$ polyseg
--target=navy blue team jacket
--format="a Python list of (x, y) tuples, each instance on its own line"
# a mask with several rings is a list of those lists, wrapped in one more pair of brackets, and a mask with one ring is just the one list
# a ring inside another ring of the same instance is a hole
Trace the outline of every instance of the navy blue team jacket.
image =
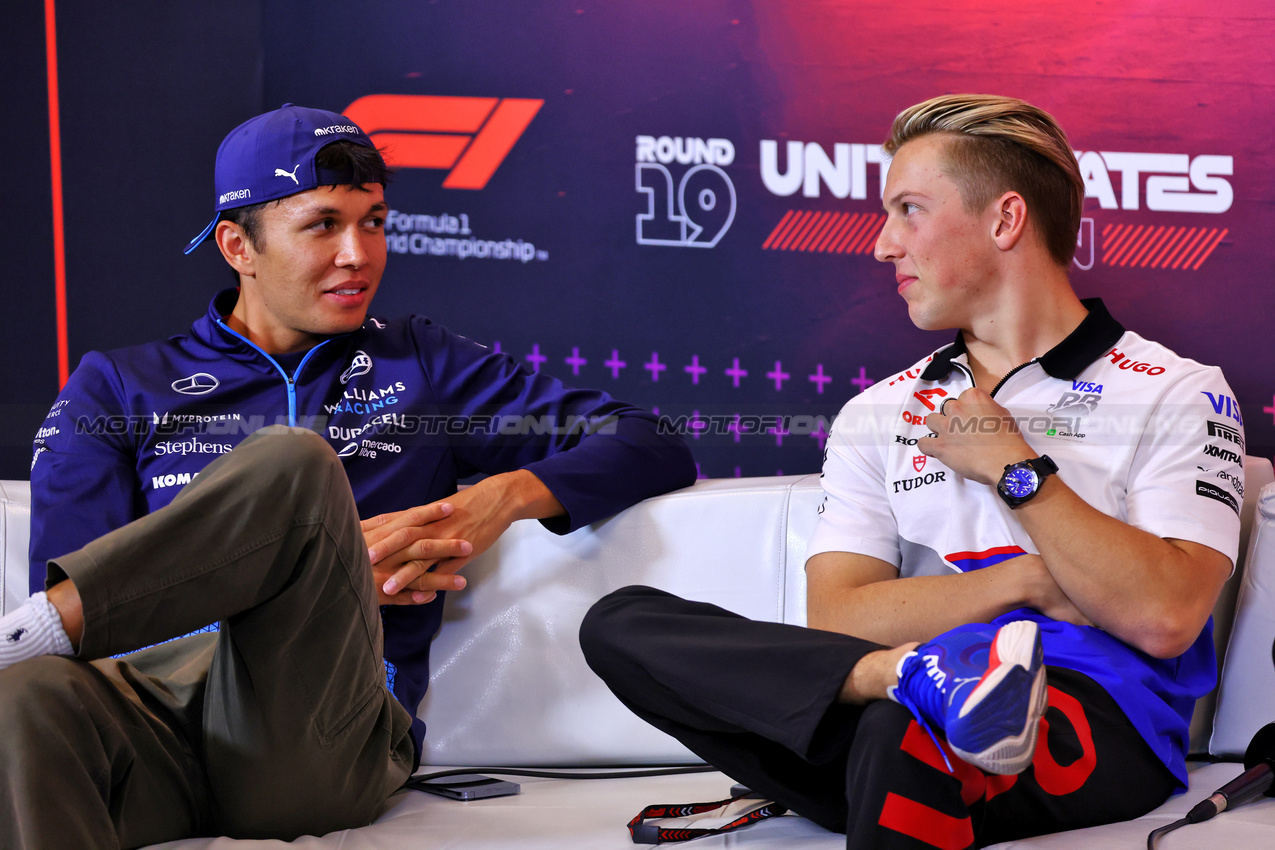
[[(692, 484), (697, 472), (685, 443), (677, 436), (658, 433), (655, 416), (596, 391), (572, 389), (421, 317), (384, 321), (369, 317), (358, 331), (326, 340), (302, 356), (272, 358), (232, 330), (220, 319), (232, 311), (239, 293), (234, 288), (219, 293), (188, 334), (128, 348), (86, 354), (36, 435), (32, 468), (31, 591), (44, 588), (47, 562), (168, 503), (205, 465), (263, 426), (281, 423), (304, 426), (323, 435), (342, 458), (362, 518), (428, 503), (455, 493), (459, 479), (525, 468), (533, 472), (566, 508), (566, 515), (543, 522), (554, 532), (565, 533), (611, 515), (644, 498)], [(385, 658), (396, 667), (394, 693), (413, 715), (428, 685), (428, 647), (441, 622), (444, 593), (428, 605), (384, 607)], [(419, 754), (425, 726), (416, 719), (413, 730)]]

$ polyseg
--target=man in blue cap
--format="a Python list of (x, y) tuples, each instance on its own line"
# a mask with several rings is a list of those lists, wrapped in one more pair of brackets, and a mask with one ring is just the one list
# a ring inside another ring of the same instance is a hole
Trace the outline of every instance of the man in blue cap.
[[(363, 132), (340, 114), (288, 105), (236, 127), (217, 152), (215, 217), (186, 250), (212, 239), (235, 272), (239, 286), (220, 292), (188, 335), (85, 357), (59, 397), (36, 441), (32, 470), (32, 599), (0, 620), (0, 762), (0, 845), (78, 848), (136, 846), (195, 835), (290, 838), (366, 824), (418, 763), (424, 727), (413, 715), (427, 685), (429, 641), (440, 626), (444, 592), (465, 587), (458, 571), (519, 518), (537, 518), (561, 534), (695, 479), (685, 443), (657, 432), (654, 416), (597, 392), (573, 390), (420, 317), (386, 321), (367, 315), (386, 263), (384, 161)], [(221, 629), (138, 650), (220, 620)], [(488, 477), (459, 492), (457, 480), (479, 473)], [(394, 672), (392, 692), (386, 685), (382, 654)]]

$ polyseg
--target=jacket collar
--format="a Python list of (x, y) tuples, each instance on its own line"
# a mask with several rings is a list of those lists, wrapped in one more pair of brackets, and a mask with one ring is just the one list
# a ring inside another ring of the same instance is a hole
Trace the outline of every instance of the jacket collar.
[[(207, 313), (193, 324), (191, 331), (194, 337), (218, 353), (249, 365), (263, 372), (274, 373), (276, 368), (258, 350), (227, 330), (222, 323), (223, 318), (233, 311), (239, 296), (238, 287), (232, 287), (220, 291), (211, 299)], [(325, 364), (342, 355), (347, 349), (347, 345), (323, 345), (324, 350), (316, 355), (315, 365)], [(331, 341), (351, 341), (364, 335), (369, 320), (365, 320), (363, 327), (351, 333), (332, 337)]]
[[(1081, 302), (1088, 310), (1088, 314), (1066, 338), (1039, 358), (1038, 362), (1047, 374), (1057, 379), (1074, 380), (1086, 368), (1105, 354), (1124, 334), (1125, 328), (1111, 316), (1100, 298), (1090, 298)], [(968, 353), (962, 332), (958, 331), (954, 342), (933, 355), (933, 360), (922, 373), (922, 380), (937, 381), (945, 379), (954, 367), (953, 359)]]

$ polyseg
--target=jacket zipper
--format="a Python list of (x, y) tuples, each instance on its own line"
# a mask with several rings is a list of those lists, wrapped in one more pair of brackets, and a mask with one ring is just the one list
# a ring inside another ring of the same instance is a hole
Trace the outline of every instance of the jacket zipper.
[(285, 369), (269, 354), (246, 338), (232, 329), (219, 318), (217, 322), (220, 327), (255, 350), (269, 361), (285, 380), (288, 402), (289, 426), (297, 427), (297, 407), (295, 383), (295, 377), (299, 375), (307, 363), (316, 352), (331, 340), (325, 340), (309, 350), (299, 363), (294, 375), (289, 375)]
[(1012, 376), (1024, 368), (1037, 362), (1039, 358), (1035, 358), (1015, 367), (1005, 374), (992, 390), (990, 394), (994, 398), (996, 393), (1005, 383)]

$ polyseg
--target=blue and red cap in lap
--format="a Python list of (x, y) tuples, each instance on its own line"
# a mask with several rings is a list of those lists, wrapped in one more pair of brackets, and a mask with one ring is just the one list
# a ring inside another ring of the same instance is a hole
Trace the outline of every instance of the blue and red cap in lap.
[(281, 108), (252, 118), (229, 133), (218, 148), (215, 171), (215, 215), (207, 227), (185, 247), (184, 253), (189, 254), (212, 233), (224, 211), (282, 198), (321, 186), (352, 183), (349, 172), (335, 172), (316, 168), (315, 155), (324, 147), (338, 141), (348, 141), (368, 147), (375, 147), (366, 134), (348, 118), (338, 113), (285, 104)]

